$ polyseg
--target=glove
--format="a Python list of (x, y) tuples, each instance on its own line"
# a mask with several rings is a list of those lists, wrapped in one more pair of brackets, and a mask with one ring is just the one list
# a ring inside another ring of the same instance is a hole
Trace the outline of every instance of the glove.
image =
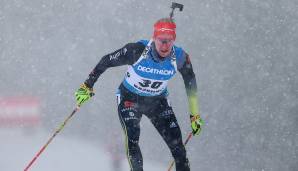
[(85, 83), (84, 83), (82, 84), (81, 84), (80, 88), (75, 92), (76, 100), (77, 105), (80, 106), (87, 101), (93, 96), (95, 95), (92, 88), (87, 87)]
[(200, 131), (201, 133), (201, 128), (204, 124), (204, 121), (201, 119), (199, 114), (194, 114), (196, 115), (190, 115), (191, 125), (193, 135), (199, 135)]

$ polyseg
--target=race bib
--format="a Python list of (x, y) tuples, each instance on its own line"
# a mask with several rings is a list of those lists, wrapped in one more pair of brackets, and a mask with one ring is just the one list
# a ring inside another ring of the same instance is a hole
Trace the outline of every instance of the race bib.
[(124, 84), (127, 88), (140, 95), (147, 96), (154, 96), (162, 94), (166, 89), (168, 82), (168, 80), (158, 80), (146, 78), (139, 75), (134, 71), (133, 67), (129, 67), (128, 71), (127, 71), (125, 79)]

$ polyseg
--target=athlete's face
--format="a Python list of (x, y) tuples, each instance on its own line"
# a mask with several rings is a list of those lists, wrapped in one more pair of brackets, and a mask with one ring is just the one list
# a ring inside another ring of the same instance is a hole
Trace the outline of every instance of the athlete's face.
[(173, 47), (174, 43), (175, 40), (173, 35), (166, 34), (162, 34), (160, 35), (159, 35), (155, 37), (154, 36), (154, 40), (156, 48), (156, 49), (158, 53), (161, 57), (166, 57), (170, 55), (172, 47)]

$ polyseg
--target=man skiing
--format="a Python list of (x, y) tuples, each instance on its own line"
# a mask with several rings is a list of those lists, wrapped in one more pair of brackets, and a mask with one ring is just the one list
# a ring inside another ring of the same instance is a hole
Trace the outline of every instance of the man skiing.
[(88, 100), (93, 94), (93, 87), (98, 78), (107, 68), (124, 65), (128, 65), (128, 69), (126, 73), (123, 81), (120, 85), (117, 93), (118, 113), (121, 124), (125, 134), (125, 141), (127, 157), (132, 171), (143, 171), (143, 161), (141, 151), (139, 145), (140, 127), (140, 123), (142, 115), (148, 117), (163, 139), (169, 148), (175, 161), (177, 171), (188, 171), (190, 170), (185, 148), (183, 144), (181, 132), (172, 108), (168, 100), (167, 82), (179, 71), (183, 78), (188, 99), (190, 114), (190, 119), (193, 135), (199, 135), (204, 120), (200, 119), (197, 96), (197, 86), (195, 76), (189, 56), (183, 49), (174, 45), (176, 37), (176, 25), (172, 18), (163, 18), (154, 23), (154, 32), (151, 40), (141, 40), (135, 43), (129, 43), (120, 49), (112, 53), (103, 56), (85, 81), (75, 93), (78, 106), (80, 106)]

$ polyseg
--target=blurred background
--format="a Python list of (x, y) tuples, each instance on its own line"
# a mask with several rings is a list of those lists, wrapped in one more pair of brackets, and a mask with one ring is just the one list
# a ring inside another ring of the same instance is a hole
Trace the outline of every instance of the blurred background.
[[(229, 171), (241, 170), (246, 171), (298, 171), (298, 165), (298, 18), (298, 1), (288, 0), (199, 0), (175, 1), (184, 4), (184, 10), (175, 14), (177, 29), (177, 38), (176, 45), (181, 46), (190, 54), (198, 84), (201, 114), (206, 123), (200, 136), (192, 138), (186, 146), (192, 170)], [(160, 18), (169, 16), (171, 1), (145, 0), (117, 0), (111, 1), (89, 0), (0, 0), (0, 168), (4, 171), (22, 170), (75, 107), (74, 93), (95, 66), (102, 56), (124, 46), (126, 43), (151, 38), (153, 23)], [(113, 170), (128, 170), (127, 161), (125, 155), (122, 131), (116, 109), (115, 92), (122, 80), (127, 66), (108, 69), (99, 79), (95, 85), (95, 97), (80, 109), (42, 154), (31, 170)], [(140, 144), (143, 153), (145, 170), (166, 170), (172, 158), (169, 151), (159, 135), (147, 118), (142, 118)], [(184, 85), (181, 76), (178, 74), (170, 83), (170, 98), (184, 137), (190, 132), (189, 116)]]

